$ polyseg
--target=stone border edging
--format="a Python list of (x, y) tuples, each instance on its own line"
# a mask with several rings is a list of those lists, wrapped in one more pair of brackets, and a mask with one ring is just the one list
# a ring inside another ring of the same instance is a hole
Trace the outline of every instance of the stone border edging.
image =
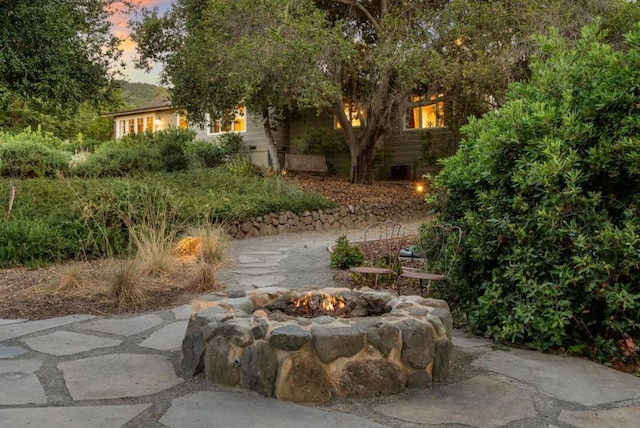
[(421, 200), (411, 200), (394, 203), (359, 206), (352, 205), (335, 208), (321, 209), (314, 211), (307, 211), (297, 214), (290, 211), (278, 213), (272, 213), (246, 220), (228, 224), (226, 228), (227, 233), (236, 239), (241, 239), (264, 236), (272, 236), (280, 234), (307, 231), (319, 231), (340, 229), (345, 230), (364, 227), (374, 222), (413, 218), (427, 215), (430, 207)]

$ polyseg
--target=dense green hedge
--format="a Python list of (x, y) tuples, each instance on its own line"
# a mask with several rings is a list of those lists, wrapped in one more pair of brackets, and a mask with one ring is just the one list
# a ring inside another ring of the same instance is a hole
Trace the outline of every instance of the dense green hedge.
[(639, 357), (621, 344), (626, 339), (640, 341), (640, 64), (640, 25), (627, 38), (627, 51), (618, 51), (602, 42), (603, 38), (596, 27), (585, 28), (581, 39), (572, 46), (557, 36), (539, 40), (544, 54), (531, 63), (532, 76), (530, 82), (513, 85), (504, 108), (469, 123), (464, 129), (465, 137), (457, 154), (445, 162), (432, 196), (440, 212), (440, 220), (462, 225), (465, 231), (461, 262), (457, 266), (454, 282), (447, 296), (452, 302), (461, 304), (473, 329), (495, 339), (524, 343), (543, 349), (560, 346), (604, 359)]

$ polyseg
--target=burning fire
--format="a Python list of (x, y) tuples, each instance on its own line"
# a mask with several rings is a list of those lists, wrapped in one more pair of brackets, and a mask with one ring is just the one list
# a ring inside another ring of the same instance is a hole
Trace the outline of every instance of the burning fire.
[(321, 309), (326, 312), (330, 312), (342, 309), (345, 305), (345, 301), (344, 297), (340, 296), (327, 295), (323, 294), (318, 295), (308, 292), (298, 299), (292, 299), (292, 302), (296, 310), (301, 309), (306, 315), (315, 310)]

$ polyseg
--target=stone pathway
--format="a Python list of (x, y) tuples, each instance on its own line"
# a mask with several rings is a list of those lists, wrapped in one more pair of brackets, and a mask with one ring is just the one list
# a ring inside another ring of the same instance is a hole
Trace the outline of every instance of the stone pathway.
[[(37, 321), (0, 319), (0, 427), (94, 428), (131, 427), (366, 427), (545, 427), (568, 428), (635, 427), (640, 425), (640, 378), (611, 370), (588, 361), (515, 349), (496, 349), (485, 339), (467, 336), (459, 331), (453, 332), (458, 361), (456, 374), (449, 382), (431, 390), (413, 390), (394, 396), (363, 400), (334, 401), (322, 406), (307, 407), (265, 398), (249, 391), (210, 384), (201, 376), (191, 377), (182, 372), (180, 346), (190, 312), (189, 305), (127, 318), (101, 318), (79, 315)], [(333, 286), (325, 247), (337, 238), (337, 234), (309, 233), (236, 241), (232, 252), (235, 263), (221, 273), (231, 290), (271, 286)]]

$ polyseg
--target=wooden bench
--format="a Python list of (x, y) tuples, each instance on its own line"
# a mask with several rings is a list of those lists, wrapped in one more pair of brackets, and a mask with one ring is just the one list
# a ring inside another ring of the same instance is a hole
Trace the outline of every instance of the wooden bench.
[(286, 153), (285, 156), (285, 165), (284, 167), (286, 171), (322, 173), (323, 179), (327, 171), (327, 167), (326, 160), (324, 155), (309, 155)]

